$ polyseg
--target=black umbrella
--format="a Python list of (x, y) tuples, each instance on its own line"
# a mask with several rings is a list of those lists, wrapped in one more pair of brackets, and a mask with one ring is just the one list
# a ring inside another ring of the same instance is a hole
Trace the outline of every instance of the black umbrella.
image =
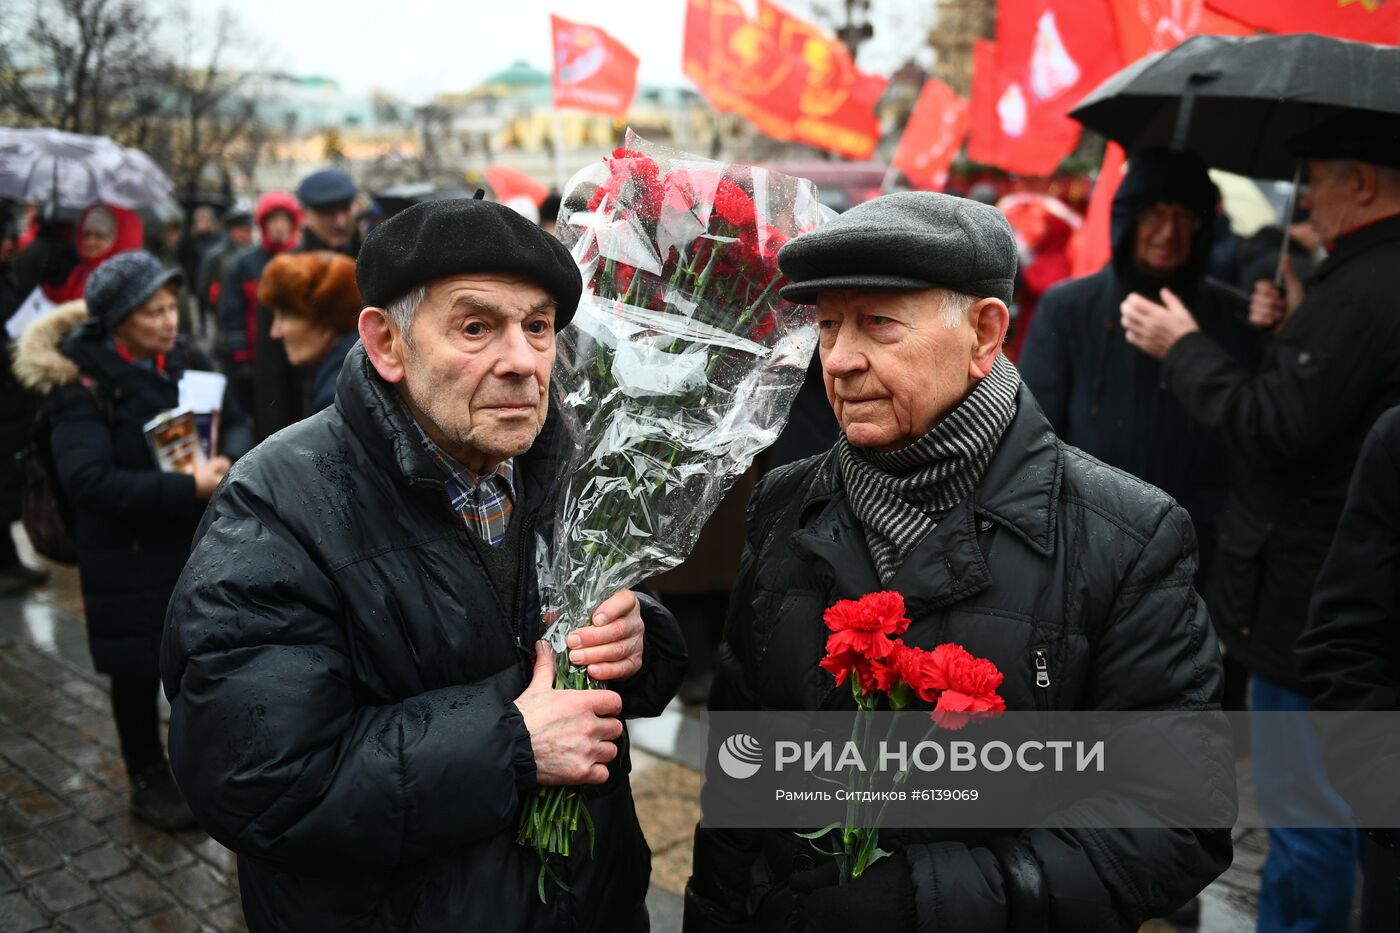
[(1158, 146), (1195, 151), (1208, 165), (1251, 177), (1294, 178), (1299, 162), (1285, 150), (1286, 140), (1342, 112), (1358, 110), (1400, 114), (1400, 48), (1347, 41), (1310, 34), (1241, 37), (1195, 36), (1172, 49), (1143, 58), (1109, 78), (1070, 113), (1080, 123), (1122, 144), (1129, 154)]

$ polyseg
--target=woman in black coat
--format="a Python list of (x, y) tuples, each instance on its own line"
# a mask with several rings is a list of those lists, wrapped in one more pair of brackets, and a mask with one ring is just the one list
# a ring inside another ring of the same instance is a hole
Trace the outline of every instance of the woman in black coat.
[[(157, 414), (179, 406), (181, 376), (188, 370), (213, 368), (200, 353), (179, 340), (176, 298), (182, 277), (147, 253), (138, 250), (113, 257), (96, 270), (85, 287), (85, 301), (69, 303), (25, 332), (16, 361), (16, 372), (30, 387), (47, 392), (55, 464), (61, 486), (74, 507), (80, 576), (92, 655), (96, 670), (111, 676), (113, 707), (121, 748), (131, 785), (133, 815), (167, 830), (194, 824), (171, 777), (158, 734), (158, 653), (166, 605), (188, 556), (193, 534), (205, 504), (231, 463), (225, 455), (210, 458), (191, 475), (161, 471), (149, 446), (142, 427)], [(223, 449), (241, 454), (250, 436), (226, 404)]]

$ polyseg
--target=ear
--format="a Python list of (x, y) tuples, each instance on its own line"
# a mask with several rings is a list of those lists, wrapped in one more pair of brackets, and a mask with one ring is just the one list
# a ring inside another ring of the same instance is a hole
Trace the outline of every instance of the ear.
[(1377, 200), (1381, 192), (1381, 179), (1380, 174), (1375, 166), (1365, 163), (1358, 163), (1355, 168), (1356, 200), (1359, 205), (1369, 207)]
[(969, 313), (974, 329), (974, 343), (970, 365), (969, 376), (976, 380), (986, 377), (990, 373), (1004, 342), (1009, 326), (1009, 311), (1001, 300), (994, 298), (983, 298), (974, 303)]
[(391, 384), (396, 384), (404, 378), (406, 360), (404, 339), (396, 324), (380, 308), (366, 307), (361, 311), (358, 321), (358, 330), (368, 358), (382, 379)]

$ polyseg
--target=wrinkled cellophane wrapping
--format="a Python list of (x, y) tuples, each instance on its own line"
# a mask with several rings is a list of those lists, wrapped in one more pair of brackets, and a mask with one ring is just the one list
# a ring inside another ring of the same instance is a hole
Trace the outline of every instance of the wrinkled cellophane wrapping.
[[(541, 602), (550, 625), (545, 635), (558, 657), (556, 687), (593, 687), (585, 672), (568, 664), (565, 640), (606, 597), (682, 562), (728, 489), (782, 430), (817, 342), (813, 310), (781, 300), (777, 250), (790, 238), (820, 225), (829, 215), (811, 182), (759, 168), (714, 162), (646, 143), (629, 130), (623, 149), (573, 176), (563, 197), (557, 233), (576, 259), (584, 282), (583, 298), (571, 325), (560, 334), (551, 386), (570, 448), (561, 475), (551, 538), (539, 549)], [(548, 871), (547, 853), (568, 855), (570, 832), (589, 820), (575, 788), (542, 789), (522, 815), (520, 841), (535, 845)]]

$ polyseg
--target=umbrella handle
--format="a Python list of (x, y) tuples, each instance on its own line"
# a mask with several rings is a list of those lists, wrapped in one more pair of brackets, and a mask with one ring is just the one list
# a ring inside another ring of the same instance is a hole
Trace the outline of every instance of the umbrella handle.
[(1284, 273), (1285, 263), (1289, 248), (1290, 237), (1289, 230), (1295, 209), (1302, 178), (1303, 160), (1299, 158), (1295, 171), (1292, 186), (1290, 190), (1285, 213), (1281, 221), (1283, 232), (1283, 237), (1273, 282), (1274, 286), (1281, 292), (1285, 290), (1286, 284)]
[(1218, 69), (1193, 74), (1189, 77), (1179, 105), (1171, 146), (1172, 151), (1184, 151), (1189, 134), (1196, 96), (1201, 85), (1219, 78), (1222, 74)]

